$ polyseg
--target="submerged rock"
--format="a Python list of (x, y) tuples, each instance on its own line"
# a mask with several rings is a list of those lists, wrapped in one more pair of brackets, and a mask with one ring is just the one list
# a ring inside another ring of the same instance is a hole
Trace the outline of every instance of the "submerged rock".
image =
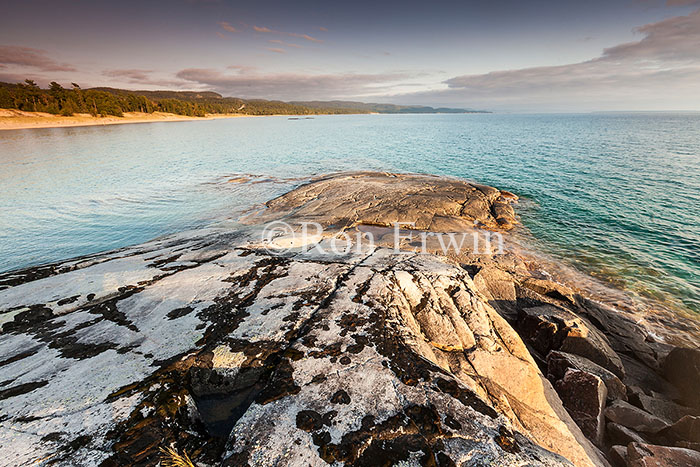
[[(517, 221), (503, 203), (514, 198), (493, 188), (431, 176), (359, 173), (322, 177), (268, 203), (268, 208), (232, 228), (210, 228), (166, 237), (137, 246), (0, 276), (0, 369), (0, 464), (116, 465), (158, 465), (166, 447), (191, 458), (196, 465), (263, 466), (330, 465), (606, 465), (602, 455), (584, 436), (541, 369), (550, 350), (575, 353), (608, 370), (577, 364), (559, 378), (571, 414), (581, 412), (575, 401), (580, 392), (575, 375), (599, 382), (590, 400), (602, 405), (606, 386), (622, 391), (611, 372), (622, 374), (622, 365), (613, 348), (626, 348), (593, 322), (574, 313), (579, 299), (562, 288), (556, 293), (531, 274), (524, 261), (510, 252), (441, 252), (435, 236), (426, 251), (417, 251), (408, 241), (393, 249), (392, 222), (415, 222), (414, 228), (434, 232), (474, 231), (476, 225), (504, 231)], [(264, 223), (274, 220), (317, 222), (327, 230), (312, 245), (264, 238)], [(342, 233), (376, 233), (376, 245), (324, 255)], [(520, 315), (534, 319), (536, 334), (517, 319)]]

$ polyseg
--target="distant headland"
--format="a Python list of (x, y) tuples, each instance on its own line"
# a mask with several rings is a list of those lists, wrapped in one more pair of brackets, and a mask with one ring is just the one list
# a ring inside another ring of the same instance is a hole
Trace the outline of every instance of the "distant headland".
[(234, 97), (225, 97), (215, 92), (129, 90), (104, 87), (84, 89), (74, 82), (69, 89), (53, 81), (45, 90), (29, 79), (22, 83), (10, 83), (0, 82), (0, 109), (6, 109), (0, 116), (0, 129), (12, 129), (63, 126), (73, 126), (179, 120), (194, 118), (217, 118), (233, 116), (350, 114), (367, 114), (486, 113), (490, 112), (470, 109), (354, 102), (350, 101), (310, 101), (288, 102), (260, 99), (245, 99)]

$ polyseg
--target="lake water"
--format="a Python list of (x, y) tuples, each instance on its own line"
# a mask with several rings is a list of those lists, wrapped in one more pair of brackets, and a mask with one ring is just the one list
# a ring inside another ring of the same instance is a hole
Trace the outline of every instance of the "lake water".
[[(512, 191), (523, 198), (517, 209), (537, 248), (583, 271), (643, 296), (654, 298), (676, 308), (700, 312), (700, 114), (497, 115), (492, 113), (459, 115), (377, 115), (319, 116), (313, 119), (289, 120), (285, 117), (244, 118), (203, 121), (24, 130), (0, 132), (0, 272), (134, 244), (161, 235), (236, 216), (255, 205), (284, 192), (312, 175), (345, 170), (381, 170), (431, 173), (462, 177)], [(253, 174), (268, 183), (238, 184), (227, 181), (238, 174)]]

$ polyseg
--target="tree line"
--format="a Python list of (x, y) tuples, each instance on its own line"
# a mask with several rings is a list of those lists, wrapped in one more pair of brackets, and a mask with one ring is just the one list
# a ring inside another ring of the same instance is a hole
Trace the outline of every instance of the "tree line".
[(51, 82), (47, 89), (40, 88), (34, 81), (28, 79), (21, 83), (0, 83), (0, 108), (13, 109), (35, 112), (44, 112), (57, 115), (70, 116), (77, 113), (90, 114), (94, 116), (122, 116), (127, 112), (141, 112), (145, 113), (166, 112), (181, 115), (202, 117), (208, 114), (238, 113), (252, 115), (270, 115), (274, 114), (297, 115), (367, 113), (365, 109), (316, 106), (312, 107), (298, 104), (257, 99), (249, 100), (221, 96), (214, 92), (131, 91), (109, 88), (99, 88), (83, 89), (74, 82), (71, 88), (65, 88), (56, 82)]

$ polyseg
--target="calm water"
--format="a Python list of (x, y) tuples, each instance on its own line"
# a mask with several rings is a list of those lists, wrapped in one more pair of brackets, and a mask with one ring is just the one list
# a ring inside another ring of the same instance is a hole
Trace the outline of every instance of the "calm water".
[[(581, 269), (641, 295), (652, 296), (671, 305), (700, 311), (700, 115), (600, 115), (380, 115), (316, 117), (312, 120), (289, 120), (285, 117), (248, 118), (207, 121), (11, 131), (0, 132), (0, 272), (132, 244), (223, 218), (234, 218), (254, 204), (286, 191), (300, 182), (289, 179), (342, 170), (379, 170), (425, 172), (463, 177), (510, 190), (525, 198), (518, 209), (538, 248)], [(240, 185), (226, 181), (239, 173), (274, 178), (276, 182)]]

